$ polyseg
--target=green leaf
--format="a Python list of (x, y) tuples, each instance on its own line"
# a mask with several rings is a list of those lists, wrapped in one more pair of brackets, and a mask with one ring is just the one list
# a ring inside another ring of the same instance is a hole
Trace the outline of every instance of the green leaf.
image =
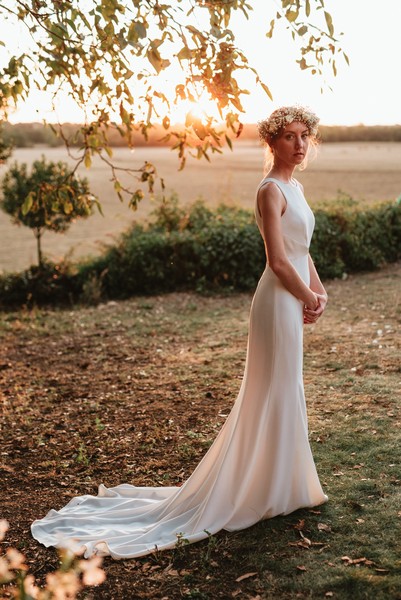
[(266, 37), (271, 38), (272, 38), (275, 24), (275, 20), (273, 18), (270, 23), (270, 28), (268, 32), (266, 33)]
[(90, 168), (92, 164), (92, 161), (91, 156), (89, 151), (86, 151), (84, 157), (84, 163), (86, 168)]
[(21, 212), (23, 216), (26, 216), (28, 214), (32, 207), (33, 203), (33, 196), (31, 192), (26, 198), (21, 208)]
[(225, 138), (228, 146), (229, 146), (230, 150), (234, 149), (233, 148), (232, 140), (225, 134)]
[(177, 56), (178, 60), (188, 60), (192, 58), (192, 51), (186, 46), (185, 46), (178, 52)]
[(196, 134), (199, 139), (204, 140), (207, 135), (208, 135), (207, 131), (205, 127), (199, 119), (195, 119), (193, 124), (192, 127)]
[(261, 81), (261, 86), (270, 99), (273, 100), (273, 97), (271, 92), (267, 85), (262, 82)]
[(306, 0), (305, 3), (305, 11), (306, 17), (309, 17), (310, 15), (310, 0)]
[(65, 201), (63, 204), (63, 210), (64, 214), (68, 215), (72, 213), (73, 209), (73, 206), (71, 202), (69, 201)]
[(298, 35), (302, 37), (308, 31), (308, 27), (306, 25), (302, 25), (297, 31)]
[(327, 25), (330, 35), (331, 36), (335, 35), (334, 34), (334, 29), (331, 14), (326, 11), (324, 11), (324, 13)]
[(163, 68), (163, 61), (161, 58), (160, 54), (157, 49), (153, 48), (151, 48), (151, 49), (147, 51), (147, 57), (149, 61), (156, 71), (159, 74)]
[(298, 10), (294, 11), (295, 10), (288, 10), (285, 14), (285, 16), (289, 22), (294, 22), (298, 18), (299, 12)]
[(301, 69), (301, 70), (305, 70), (305, 69), (309, 68), (309, 67), (306, 62), (305, 58), (303, 58), (297, 61), (298, 62)]
[(136, 21), (135, 26), (137, 33), (139, 39), (142, 39), (146, 37), (147, 33), (145, 25), (141, 22), (137, 22)]

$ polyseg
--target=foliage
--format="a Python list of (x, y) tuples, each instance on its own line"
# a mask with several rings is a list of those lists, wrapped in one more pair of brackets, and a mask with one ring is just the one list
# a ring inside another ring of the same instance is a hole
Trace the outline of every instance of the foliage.
[[(151, 294), (188, 289), (200, 291), (253, 290), (265, 266), (264, 246), (251, 213), (242, 209), (224, 206), (212, 210), (199, 201), (189, 207), (181, 207), (175, 195), (165, 200), (153, 211), (153, 221), (146, 227), (136, 225), (121, 237), (116, 245), (108, 247), (102, 255), (72, 267), (66, 263), (57, 266), (47, 262), (41, 270), (34, 267), (20, 274), (3, 275), (0, 279), (0, 306), (7, 307), (37, 304), (68, 304), (80, 300), (86, 304), (98, 304), (102, 299), (125, 298), (139, 294)], [(322, 279), (340, 278), (349, 273), (372, 270), (401, 258), (401, 202), (383, 203), (367, 210), (350, 199), (345, 198), (315, 211), (316, 224), (311, 246), (311, 252)]]
[[(131, 146), (135, 130), (146, 139), (155, 122), (162, 123), (166, 138), (178, 153), (182, 168), (185, 163), (187, 151), (193, 148), (196, 156), (209, 158), (209, 153), (220, 152), (223, 143), (231, 144), (230, 136), (238, 136), (241, 132), (240, 116), (243, 111), (241, 97), (248, 92), (236, 78), (244, 71), (250, 72), (271, 99), (271, 92), (236, 45), (235, 33), (230, 27), (232, 14), (240, 12), (246, 19), (253, 6), (244, 0), (219, 0), (211, 2), (200, 0), (161, 3), (147, 0), (124, 1), (110, 0), (80, 2), (76, 0), (52, 0), (48, 2), (29, 0), (23, 3), (16, 0), (0, 6), (0, 14), (16, 32), (21, 25), (27, 29), (26, 49), (21, 55), (14, 55), (7, 49), (9, 61), (3, 66), (0, 78), (0, 111), (5, 115), (35, 87), (52, 93), (55, 98), (67, 92), (86, 113), (86, 121), (80, 129), (81, 149), (78, 161), (90, 166), (93, 155), (99, 155), (111, 168), (117, 194), (129, 193), (131, 206), (135, 207), (143, 194), (142, 189), (133, 190), (122, 185), (118, 176), (118, 169), (111, 161), (111, 152), (108, 140), (109, 131), (117, 131)], [(300, 68), (320, 74), (324, 63), (331, 65), (335, 75), (337, 57), (342, 54), (330, 15), (325, 8), (324, 0), (282, 0), (266, 36), (270, 39), (279, 22), (284, 23), (294, 39), (300, 42)], [(197, 116), (193, 110), (204, 101), (210, 100), (218, 107), (216, 116)], [(170, 114), (176, 104), (186, 111), (186, 122), (179, 128), (172, 122)], [(144, 166), (137, 173), (140, 181), (153, 188), (155, 171)], [(55, 128), (67, 144), (73, 141), (66, 138), (61, 128)], [(139, 170), (128, 169), (132, 174)]]
[(386, 263), (395, 261), (401, 258), (401, 203), (397, 201), (393, 203), (382, 203), (367, 209), (357, 203), (350, 198), (344, 197), (315, 211), (316, 224), (311, 246), (311, 254), (316, 257), (316, 265), (324, 278), (340, 277), (345, 273), (374, 270)]
[[(105, 578), (105, 572), (100, 568), (103, 560), (99, 557), (95, 557), (89, 560), (80, 560), (75, 553), (65, 550), (60, 551), (60, 567), (57, 571), (47, 574), (45, 587), (41, 588), (36, 585), (34, 576), (28, 573), (28, 568), (26, 564), (24, 555), (15, 548), (9, 547), (4, 556), (0, 556), (0, 584), (13, 582), (8, 591), (13, 593), (13, 597), (19, 600), (50, 600), (54, 598), (61, 600), (74, 600), (81, 589), (85, 586), (97, 585), (103, 582)], [(8, 522), (0, 520), (0, 542), (8, 526)]]
[(0, 120), (0, 165), (3, 163), (11, 156), (12, 150), (13, 145), (11, 140), (6, 139), (4, 135), (4, 127)]
[(96, 198), (90, 193), (87, 180), (78, 178), (65, 162), (47, 162), (43, 156), (42, 159), (34, 162), (30, 174), (25, 163), (21, 164), (15, 163), (6, 173), (2, 182), (3, 197), (0, 202), (0, 207), (11, 216), (15, 223), (25, 225), (33, 230), (38, 244), (38, 262), (40, 266), (43, 262), (40, 243), (44, 230), (49, 230), (55, 232), (65, 232), (73, 221), (79, 218), (86, 218), (92, 214), (93, 205), (97, 203)]
[(14, 273), (3, 275), (0, 279), (0, 306), (5, 307), (22, 306), (43, 305), (49, 304), (56, 305), (72, 305), (82, 293), (82, 284), (78, 282), (76, 270), (72, 266), (65, 262), (54, 264), (45, 260), (40, 267), (34, 266), (20, 273)]
[(181, 208), (174, 196), (170, 201), (163, 201), (154, 213), (155, 221), (146, 228), (137, 225), (121, 238), (120, 243), (110, 249), (101, 257), (80, 268), (80, 276), (87, 277), (91, 272), (103, 273), (103, 290), (107, 297), (127, 297), (136, 293), (152, 293), (187, 288), (202, 290), (223, 288), (248, 289), (252, 287), (263, 269), (264, 259), (263, 244), (257, 232), (253, 217), (248, 211), (221, 205), (215, 212), (198, 202), (188, 209)]
[[(163, 201), (153, 214), (154, 222), (146, 229), (137, 225), (121, 238), (120, 243), (110, 249), (101, 257), (80, 268), (80, 276), (85, 278), (94, 271), (102, 276), (102, 288), (107, 297), (127, 297), (133, 294), (162, 292), (185, 288), (202, 290), (223, 288), (242, 290), (254, 288), (263, 270), (265, 261), (264, 248), (252, 214), (244, 210), (223, 206), (214, 211), (199, 202), (188, 209), (179, 206), (177, 198), (173, 196), (169, 201)], [(321, 276), (325, 279), (342, 276), (347, 273), (376, 269), (385, 263), (398, 260), (401, 256), (401, 203), (384, 203), (369, 209), (364, 209), (351, 200), (334, 203), (316, 211), (316, 225), (311, 247), (311, 252)]]

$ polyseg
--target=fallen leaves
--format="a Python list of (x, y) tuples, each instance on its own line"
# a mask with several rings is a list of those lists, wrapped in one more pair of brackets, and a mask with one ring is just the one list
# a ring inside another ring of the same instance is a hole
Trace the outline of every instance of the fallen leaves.
[[(301, 519), (292, 527), (299, 532), (301, 539), (295, 542), (289, 542), (288, 545), (305, 549), (309, 549), (313, 547), (319, 547), (322, 551), (323, 547), (327, 547), (327, 544), (322, 542), (314, 542), (301, 531), (305, 528), (305, 519)], [(318, 523), (317, 528), (320, 532), (331, 533), (331, 526), (323, 523)]]
[(361, 557), (353, 559), (348, 556), (344, 556), (340, 559), (348, 566), (353, 565), (358, 567), (362, 565), (367, 567), (374, 568), (375, 572), (381, 574), (385, 574), (389, 573), (389, 569), (381, 568), (377, 566), (374, 561), (370, 560), (365, 557)]
[(240, 576), (234, 581), (239, 582), (254, 576), (257, 575), (257, 572), (251, 572)]

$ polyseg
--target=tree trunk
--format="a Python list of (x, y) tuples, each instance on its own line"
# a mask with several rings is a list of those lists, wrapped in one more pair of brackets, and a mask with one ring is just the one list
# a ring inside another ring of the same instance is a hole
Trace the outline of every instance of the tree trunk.
[(40, 269), (42, 268), (43, 264), (43, 258), (41, 246), (41, 242), (42, 232), (41, 228), (36, 228), (35, 231), (35, 235), (37, 243), (37, 251), (38, 265)]

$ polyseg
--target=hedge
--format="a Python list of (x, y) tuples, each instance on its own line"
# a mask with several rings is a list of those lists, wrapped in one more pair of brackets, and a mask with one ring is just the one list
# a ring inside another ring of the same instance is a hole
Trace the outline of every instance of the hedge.
[[(183, 290), (210, 291), (235, 290), (242, 291), (254, 289), (265, 265), (264, 247), (252, 213), (241, 209), (224, 206), (212, 211), (199, 201), (189, 208), (180, 207), (177, 198), (173, 196), (159, 206), (153, 214), (153, 221), (147, 226), (136, 225), (122, 235), (117, 244), (108, 248), (101, 256), (73, 265), (64, 262), (58, 266), (47, 262), (43, 270), (33, 267), (21, 273), (0, 276), (0, 307), (9, 308), (25, 305), (68, 304), (75, 302), (95, 303), (108, 299), (119, 299), (141, 294), (151, 294)], [(383, 203), (366, 209), (348, 200), (315, 209), (316, 225), (311, 247), (311, 252), (322, 279), (341, 277), (345, 274), (376, 269), (386, 263), (393, 262), (401, 258), (401, 202)]]

